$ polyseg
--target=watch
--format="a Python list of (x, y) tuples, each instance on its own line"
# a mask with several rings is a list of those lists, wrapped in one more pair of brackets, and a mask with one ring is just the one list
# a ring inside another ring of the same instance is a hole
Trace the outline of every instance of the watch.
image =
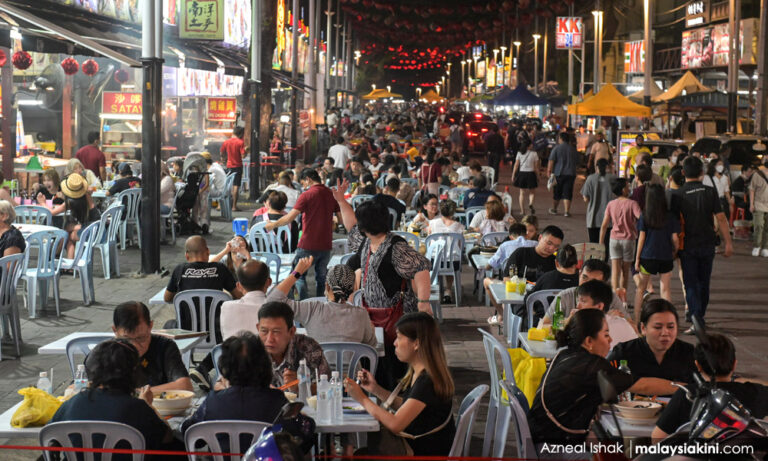
[(301, 278), (302, 274), (297, 271), (294, 271), (290, 273), (297, 279)]

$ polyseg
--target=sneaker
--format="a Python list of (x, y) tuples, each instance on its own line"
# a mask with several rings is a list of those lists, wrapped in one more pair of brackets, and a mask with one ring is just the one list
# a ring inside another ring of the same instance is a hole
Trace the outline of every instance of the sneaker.
[(200, 371), (196, 368), (190, 368), (189, 372), (190, 378), (192, 382), (197, 384), (200, 389), (205, 392), (209, 392), (211, 389), (211, 387), (207, 377)]
[(568, 212), (565, 212), (564, 215), (564, 217), (569, 217), (572, 215)]
[(686, 335), (694, 335), (694, 328), (692, 327), (689, 328), (684, 331), (685, 336)]
[(752, 256), (755, 257), (760, 256), (761, 250), (761, 248), (759, 247), (754, 247), (752, 251)]
[(487, 320), (488, 324), (492, 326), (496, 326), (501, 324), (501, 318), (497, 315), (491, 315)]
[(552, 215), (556, 215), (558, 214), (556, 209), (554, 208), (549, 208), (548, 211), (548, 213)]
[(768, 249), (762, 249), (760, 254), (761, 254), (762, 257), (768, 257)]

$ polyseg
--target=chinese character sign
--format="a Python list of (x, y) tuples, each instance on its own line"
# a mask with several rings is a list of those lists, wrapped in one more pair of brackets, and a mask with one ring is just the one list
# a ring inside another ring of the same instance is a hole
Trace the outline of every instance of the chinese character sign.
[(142, 115), (142, 97), (141, 93), (104, 92), (103, 92), (102, 107), (102, 114), (123, 115)]
[(224, 40), (224, 14), (223, 12), (224, 0), (182, 0), (181, 19), (179, 34), (180, 38), (220, 40)]
[(556, 49), (565, 49), (574, 48), (578, 49), (582, 48), (583, 38), (583, 22), (581, 17), (557, 17), (556, 26)]
[(235, 121), (237, 109), (236, 106), (236, 98), (220, 98), (212, 97), (207, 99), (207, 119), (210, 121)]

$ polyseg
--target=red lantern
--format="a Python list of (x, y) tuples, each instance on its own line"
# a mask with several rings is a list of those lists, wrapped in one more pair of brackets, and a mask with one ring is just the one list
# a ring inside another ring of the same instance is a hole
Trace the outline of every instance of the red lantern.
[(70, 76), (76, 74), (79, 69), (79, 63), (72, 57), (68, 57), (61, 62), (61, 66), (63, 69), (65, 74)]
[(6, 66), (5, 65), (7, 61), (7, 57), (6, 53), (1, 50), (0, 51), (0, 67)]
[(99, 70), (99, 66), (96, 61), (92, 59), (87, 59), (82, 65), (82, 72), (86, 75), (90, 77), (94, 76)]
[(32, 65), (32, 60), (31, 56), (28, 52), (24, 51), (18, 51), (13, 54), (12, 59), (12, 63), (17, 69), (24, 70), (28, 69)]
[(120, 69), (115, 72), (114, 78), (116, 82), (120, 84), (124, 84), (128, 81), (130, 76), (127, 70), (123, 69)]

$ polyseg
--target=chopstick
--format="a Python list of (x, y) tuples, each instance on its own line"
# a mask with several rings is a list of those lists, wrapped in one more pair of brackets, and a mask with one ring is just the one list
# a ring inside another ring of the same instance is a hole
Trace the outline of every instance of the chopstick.
[(297, 379), (294, 380), (279, 387), (278, 390), (285, 390), (298, 384), (299, 384), (299, 380)]

